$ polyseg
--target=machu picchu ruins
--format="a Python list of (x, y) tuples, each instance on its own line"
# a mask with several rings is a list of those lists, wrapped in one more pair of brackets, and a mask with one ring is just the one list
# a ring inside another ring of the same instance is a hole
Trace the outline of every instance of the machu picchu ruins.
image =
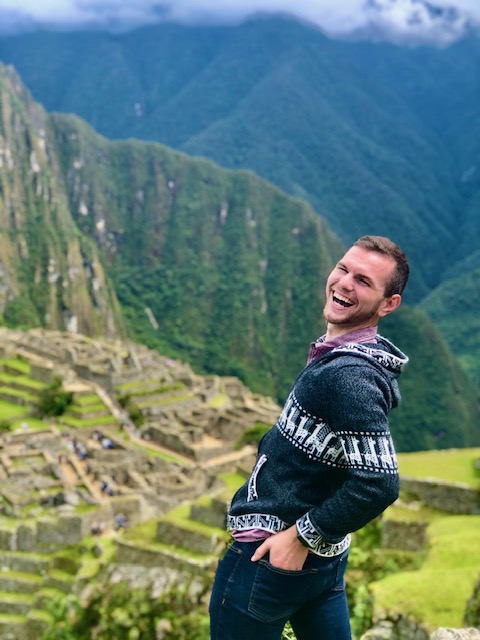
[[(252, 393), (238, 379), (198, 375), (186, 364), (161, 355), (141, 345), (118, 341), (95, 340), (82, 335), (42, 330), (21, 331), (0, 328), (0, 481), (0, 638), (34, 639), (45, 623), (44, 601), (82, 587), (86, 578), (106, 567), (121, 573), (123, 567), (145, 567), (145, 571), (200, 573), (213, 564), (218, 545), (225, 539), (224, 524), (229, 483), (239, 481), (250, 467), (256, 449), (242, 442), (243, 433), (259, 424), (272, 424), (278, 418), (279, 408), (272, 400)], [(62, 389), (73, 399), (62, 415), (40, 419), (35, 413), (38, 397), (55, 380), (61, 380)], [(79, 551), (76, 562), (67, 562), (63, 553), (74, 546), (88, 550), (86, 562)], [(142, 418), (136, 424), (128, 410), (133, 403)], [(142, 527), (142, 542), (136, 539), (135, 528)]]

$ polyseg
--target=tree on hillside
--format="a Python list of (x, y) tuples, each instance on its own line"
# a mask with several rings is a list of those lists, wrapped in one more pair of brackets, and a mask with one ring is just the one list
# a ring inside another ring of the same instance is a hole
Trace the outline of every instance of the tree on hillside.
[(60, 376), (56, 376), (50, 385), (41, 391), (36, 407), (38, 415), (43, 418), (48, 416), (53, 417), (62, 415), (71, 404), (73, 401), (73, 393), (64, 390), (62, 380)]

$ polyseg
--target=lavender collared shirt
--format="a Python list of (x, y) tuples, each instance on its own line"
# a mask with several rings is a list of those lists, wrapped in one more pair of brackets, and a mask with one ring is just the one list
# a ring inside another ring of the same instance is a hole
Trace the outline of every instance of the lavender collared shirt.
[(307, 365), (316, 358), (346, 343), (376, 343), (377, 326), (375, 326), (350, 332), (339, 336), (330, 340), (326, 340), (325, 335), (320, 337), (316, 342), (311, 342), (307, 361)]

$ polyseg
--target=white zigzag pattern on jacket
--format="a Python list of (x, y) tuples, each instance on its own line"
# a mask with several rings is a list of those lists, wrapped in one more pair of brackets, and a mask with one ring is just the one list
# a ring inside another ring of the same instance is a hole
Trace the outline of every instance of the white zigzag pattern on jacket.
[(398, 470), (393, 442), (388, 431), (378, 432), (366, 432), (343, 431), (335, 433), (325, 421), (304, 411), (292, 391), (287, 401), (276, 426), (282, 434), (286, 438), (296, 447), (302, 450), (312, 459), (316, 459), (327, 465), (342, 468), (352, 468), (385, 473), (397, 473)]

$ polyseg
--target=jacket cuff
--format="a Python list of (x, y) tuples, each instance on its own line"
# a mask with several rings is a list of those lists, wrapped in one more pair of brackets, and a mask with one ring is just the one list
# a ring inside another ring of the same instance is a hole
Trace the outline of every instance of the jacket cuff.
[(311, 521), (308, 513), (306, 513), (296, 521), (297, 535), (298, 540), (305, 546), (313, 550), (317, 550), (324, 545), (325, 541), (324, 537), (316, 530)]

